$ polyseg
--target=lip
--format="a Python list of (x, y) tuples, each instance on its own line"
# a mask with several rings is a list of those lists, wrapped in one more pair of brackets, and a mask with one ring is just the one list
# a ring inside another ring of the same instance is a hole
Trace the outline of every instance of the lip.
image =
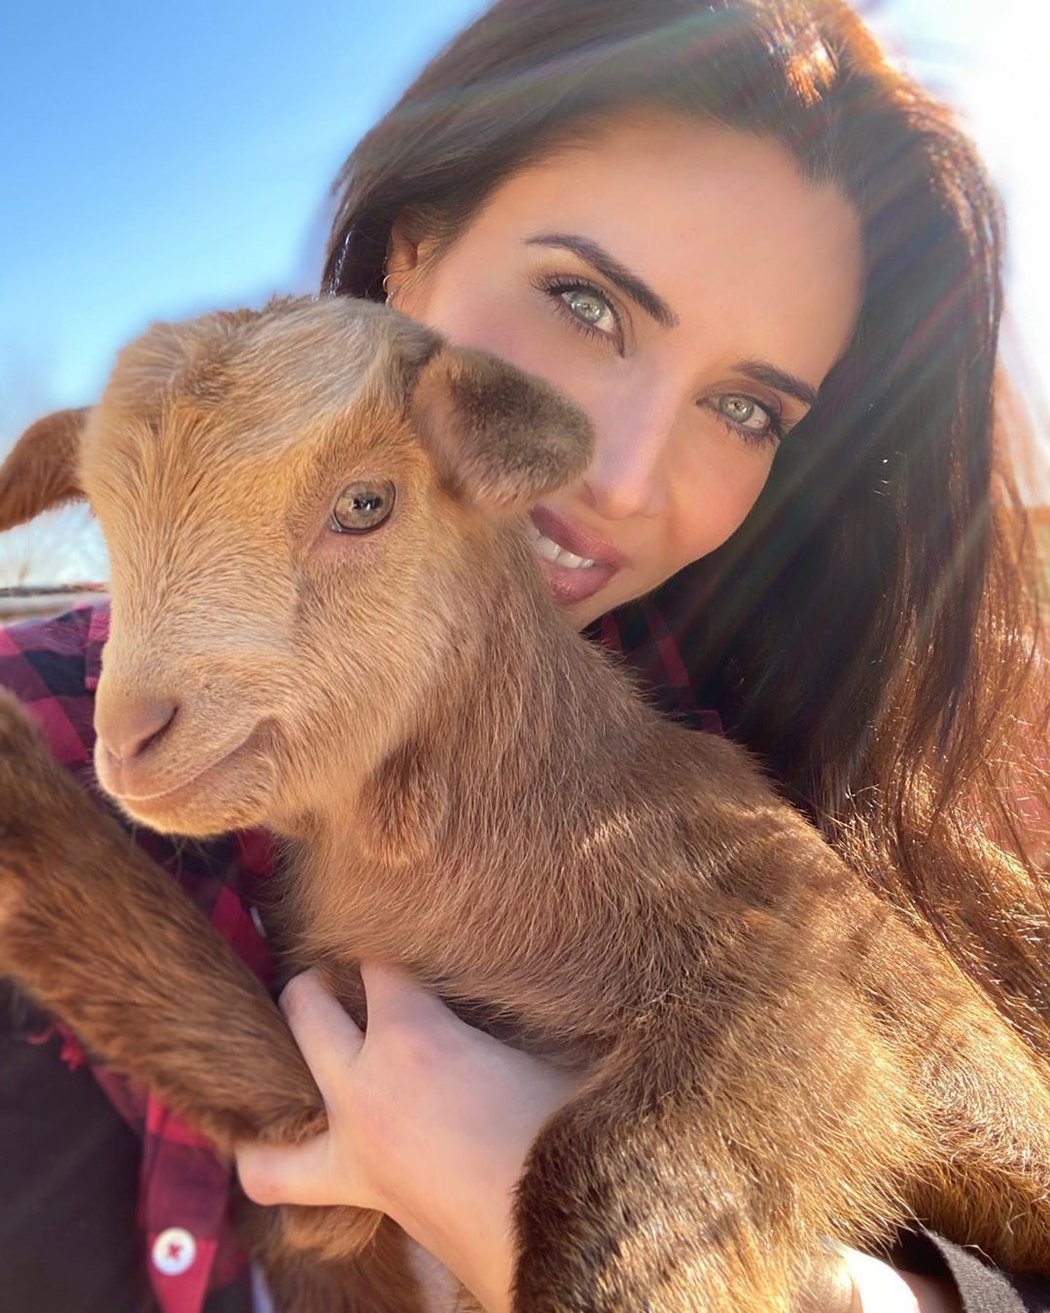
[(547, 507), (538, 504), (530, 513), (531, 519), (540, 532), (573, 554), (588, 560), (593, 560), (599, 565), (619, 569), (627, 562), (627, 558), (609, 543), (595, 534)]
[(596, 561), (591, 567), (573, 569), (555, 564), (538, 555), (537, 560), (543, 572), (553, 599), (563, 605), (581, 602), (591, 597), (607, 584), (626, 561), (626, 557), (601, 538), (546, 507), (536, 506), (530, 514), (533, 524), (540, 533), (556, 542), (570, 552), (583, 558)]

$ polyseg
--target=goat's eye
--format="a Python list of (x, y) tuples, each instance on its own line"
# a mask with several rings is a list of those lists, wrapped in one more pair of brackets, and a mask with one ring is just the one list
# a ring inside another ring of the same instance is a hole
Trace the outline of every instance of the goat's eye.
[(330, 526), (334, 531), (342, 533), (362, 533), (376, 528), (385, 521), (393, 509), (395, 498), (395, 488), (392, 482), (385, 480), (354, 482), (343, 489), (336, 501), (331, 515)]

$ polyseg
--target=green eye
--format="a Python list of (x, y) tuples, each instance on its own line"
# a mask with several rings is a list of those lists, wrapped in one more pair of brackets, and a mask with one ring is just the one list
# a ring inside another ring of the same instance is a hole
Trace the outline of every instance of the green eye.
[(392, 482), (385, 480), (354, 482), (342, 490), (334, 505), (330, 520), (330, 527), (337, 533), (365, 533), (378, 527), (390, 516), (395, 500), (395, 488)]
[(608, 308), (602, 299), (593, 294), (581, 289), (577, 289), (562, 294), (566, 304), (575, 315), (590, 326), (597, 326), (608, 312)]
[(771, 416), (762, 406), (751, 398), (741, 394), (724, 394), (719, 399), (718, 405), (723, 415), (737, 425), (756, 431), (763, 431), (771, 427)]
[(550, 298), (556, 313), (567, 319), (575, 330), (593, 338), (600, 338), (613, 345), (619, 354), (623, 355), (624, 324), (614, 302), (609, 295), (593, 284), (575, 277), (557, 275), (539, 277), (532, 286)]

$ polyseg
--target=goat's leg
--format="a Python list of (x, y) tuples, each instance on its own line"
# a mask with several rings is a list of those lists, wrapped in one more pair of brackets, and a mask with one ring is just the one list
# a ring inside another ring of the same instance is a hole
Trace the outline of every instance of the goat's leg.
[(930, 959), (925, 1034), (916, 1024), (907, 1038), (889, 1033), (860, 997), (824, 976), (781, 997), (759, 997), (747, 1008), (722, 1010), (718, 1033), (699, 1002), (693, 1023), (684, 1023), (673, 1004), (653, 1010), (647, 1034), (609, 1060), (579, 1097), (548, 1122), (531, 1151), (517, 1197), (516, 1313), (621, 1313), (640, 1308), (663, 1313), (789, 1313), (799, 1295), (823, 1237), (863, 1246), (881, 1243), (910, 1218), (922, 1217), (961, 1243), (977, 1243), (1001, 1266), (1042, 1272), (1050, 1261), (1050, 1092), (1036, 1060), (1000, 1020), (947, 981), (939, 1000), (937, 963)]
[(290, 1035), (264, 989), (179, 889), (53, 760), (17, 702), (4, 693), (0, 697), (0, 973), (11, 976), (43, 1006), (70, 1024), (88, 1047), (123, 1072), (146, 1083), (178, 1114), (228, 1154), (238, 1139), (295, 1140), (323, 1125), (323, 1103)]
[[(835, 1025), (822, 1054), (796, 1047), (797, 1031), (769, 998), (745, 1014), (721, 1013), (717, 1034), (708, 1015), (720, 1008), (698, 1001), (689, 1020), (675, 1017), (673, 1000), (596, 1072), (581, 1093), (547, 1123), (531, 1150), (516, 1198), (515, 1313), (634, 1313), (791, 1313), (820, 1255), (820, 1238), (872, 1243), (901, 1223), (905, 1206), (894, 1188), (909, 1168), (920, 1172), (930, 1156), (921, 1118), (879, 1037), (835, 1012)], [(861, 1055), (847, 1074), (848, 1098), (829, 1098), (828, 1062), (840, 1060), (841, 1053)]]
[(409, 1240), (395, 1223), (378, 1215), (350, 1209), (262, 1209), (250, 1206), (243, 1220), (242, 1231), (252, 1251), (258, 1256), (278, 1313), (426, 1313), (425, 1295), (413, 1272), (408, 1254)]
[(976, 1246), (1000, 1266), (1016, 1272), (1047, 1272), (1050, 1268), (1050, 1070), (1018, 1035), (1010, 1031), (988, 1005), (978, 1000), (952, 1014), (926, 1048), (921, 1076), (925, 1101), (934, 1113), (938, 1140), (945, 1147), (934, 1172), (919, 1184), (915, 1198), (915, 1210), (932, 1228), (950, 1238)]
[(866, 999), (877, 1028), (892, 1043), (909, 1085), (927, 1116), (935, 1152), (924, 1173), (912, 1173), (907, 1199), (915, 1215), (951, 1241), (976, 1246), (999, 1266), (1012, 1271), (1050, 1271), (1050, 1059), (1045, 1042), (1047, 1030), (1029, 1042), (1013, 1029), (980, 990), (967, 981), (937, 945), (919, 939), (894, 918), (874, 917), (855, 901), (850, 923), (860, 928), (867, 917), (874, 930), (850, 961), (854, 991)]
[[(156, 867), (52, 759), (17, 703), (0, 691), (0, 973), (11, 976), (45, 1007), (68, 1023), (94, 1052), (156, 1092), (172, 1110), (229, 1155), (238, 1140), (296, 1141), (324, 1127), (321, 1097), (280, 1015), (261, 986), (166, 873)], [(283, 1255), (284, 1268), (299, 1273), (303, 1291), (378, 1282), (374, 1262), (357, 1276), (352, 1255), (369, 1245), (379, 1220), (376, 1214), (354, 1209), (273, 1210), (269, 1213), (268, 1248)], [(324, 1302), (319, 1297), (303, 1309), (366, 1308), (366, 1304)], [(411, 1279), (394, 1267), (384, 1275), (399, 1290)], [(326, 1264), (318, 1257), (325, 1245), (340, 1261)], [(410, 1313), (412, 1304), (390, 1304), (391, 1313)]]
[[(535, 1143), (515, 1201), (518, 1245), (513, 1306), (516, 1313), (629, 1313), (637, 1309), (664, 1313), (789, 1313), (802, 1281), (793, 1282), (783, 1228), (761, 1229), (746, 1175), (726, 1154), (700, 1148), (698, 1136), (659, 1130), (653, 1115), (642, 1110), (611, 1117), (584, 1102), (561, 1113)], [(800, 1238), (792, 1234), (789, 1245), (796, 1247)], [(603, 1102), (614, 1091), (602, 1090)]]
[[(321, 1097), (283, 1021), (264, 989), (179, 889), (55, 763), (16, 701), (0, 690), (0, 973), (12, 977), (49, 1011), (66, 1021), (97, 1055), (156, 1092), (172, 1110), (229, 1156), (238, 1140), (297, 1141), (323, 1128), (325, 1121)], [(389, 1308), (390, 1313), (412, 1313), (412, 1303), (333, 1303), (329, 1293), (342, 1282), (350, 1292), (390, 1281), (395, 1290), (408, 1289), (412, 1275), (396, 1266), (380, 1275), (374, 1258), (355, 1276), (354, 1253), (369, 1248), (379, 1215), (355, 1209), (277, 1210), (270, 1211), (267, 1248), (283, 1256), (284, 1269), (298, 1272), (305, 1300), (309, 1291), (325, 1291), (302, 1309)], [(326, 1264), (318, 1255), (327, 1248), (339, 1261)]]

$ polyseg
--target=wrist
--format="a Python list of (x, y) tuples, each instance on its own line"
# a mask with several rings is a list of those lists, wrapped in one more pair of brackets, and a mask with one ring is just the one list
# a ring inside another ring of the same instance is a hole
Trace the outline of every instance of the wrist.
[(448, 1227), (434, 1227), (435, 1218), (422, 1219), (395, 1206), (383, 1209), (404, 1231), (445, 1268), (476, 1298), (485, 1313), (510, 1313), (513, 1304), (512, 1291), (515, 1256), (510, 1200), (505, 1211), (493, 1207), (485, 1217), (472, 1217), (466, 1222), (455, 1222)]
[(509, 1204), (505, 1215), (496, 1209), (473, 1232), (466, 1251), (454, 1256), (452, 1269), (481, 1304), (486, 1313), (510, 1313), (513, 1303), (512, 1293), (515, 1263), (515, 1246)]

